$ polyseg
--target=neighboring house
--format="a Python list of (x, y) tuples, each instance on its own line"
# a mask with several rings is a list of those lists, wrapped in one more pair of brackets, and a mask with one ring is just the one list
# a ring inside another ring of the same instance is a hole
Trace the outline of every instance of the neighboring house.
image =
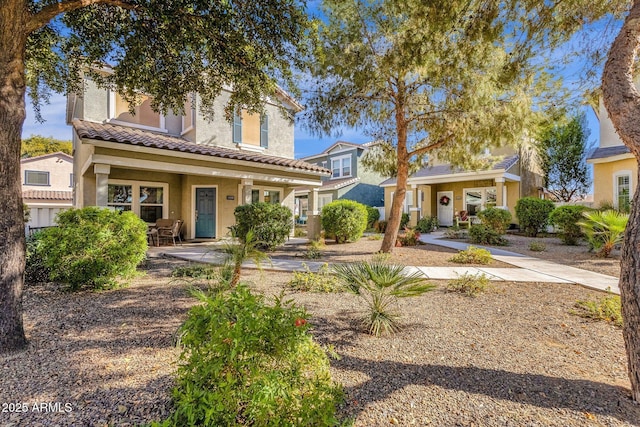
[[(318, 190), (318, 210), (321, 210), (323, 206), (335, 200), (342, 199), (354, 200), (360, 203), (374, 207), (382, 207), (384, 203), (384, 189), (378, 185), (384, 178), (378, 174), (367, 170), (362, 166), (361, 161), (364, 155), (368, 150), (372, 143), (358, 144), (342, 141), (338, 141), (319, 154), (306, 157), (301, 159), (302, 160), (330, 170), (331, 176), (323, 177), (322, 185)], [(296, 191), (296, 212), (303, 223), (307, 217), (309, 204), (308, 202), (310, 187), (298, 187)]]
[(26, 225), (28, 229), (51, 226), (55, 224), (55, 218), (58, 212), (72, 207), (73, 199), (73, 158), (62, 151), (30, 158), (21, 159), (22, 192), (23, 200), (30, 210), (30, 220)]
[(618, 209), (628, 211), (631, 199), (637, 185), (638, 167), (637, 161), (628, 148), (623, 143), (617, 134), (601, 100), (596, 114), (600, 123), (600, 139), (599, 146), (587, 157), (587, 162), (593, 165), (593, 179), (594, 205), (611, 204)]
[(151, 110), (149, 97), (142, 95), (141, 104), (135, 107), (135, 115), (129, 114), (129, 105), (115, 92), (99, 88), (90, 79), (85, 78), (84, 93), (68, 96), (67, 121), (73, 126), (75, 189), (75, 206), (80, 207), (97, 205), (134, 212), (147, 222), (154, 223), (158, 218), (180, 219), (184, 221), (183, 235), (188, 239), (207, 239), (224, 237), (235, 222), (234, 209), (240, 205), (259, 201), (282, 204), (294, 210), (294, 186), (320, 186), (322, 177), (329, 174), (329, 170), (293, 158), (294, 129), (292, 120), (284, 116), (280, 107), (284, 106), (291, 116), (302, 109), (300, 105), (282, 90), (275, 99), (266, 101), (265, 116), (253, 115), (240, 111), (231, 123), (225, 121), (223, 111), (231, 93), (225, 91), (219, 96), (213, 121), (207, 121), (198, 110), (199, 97), (194, 94), (186, 104), (184, 117), (174, 114), (161, 115)]
[[(466, 211), (473, 221), (478, 212), (489, 207), (501, 207), (510, 211), (516, 223), (515, 204), (519, 198), (527, 196), (540, 197), (543, 183), (542, 173), (535, 160), (534, 151), (531, 147), (516, 149), (510, 148), (496, 149), (491, 154), (491, 158), (496, 158), (493, 164), (485, 170), (472, 171), (455, 168), (448, 164), (434, 162), (434, 164), (421, 169), (409, 177), (403, 212), (411, 215), (410, 225), (415, 225), (418, 219), (425, 216), (437, 216), (440, 226), (453, 226), (459, 211)], [(385, 188), (385, 212), (388, 219), (391, 208), (396, 182), (395, 178), (384, 181), (381, 186)]]

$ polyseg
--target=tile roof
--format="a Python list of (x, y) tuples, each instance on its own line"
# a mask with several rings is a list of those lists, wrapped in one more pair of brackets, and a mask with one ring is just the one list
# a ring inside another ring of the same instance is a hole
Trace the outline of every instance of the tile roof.
[(66, 191), (44, 190), (26, 190), (22, 192), (23, 199), (40, 200), (58, 200), (73, 201), (73, 195), (72, 191)]
[[(318, 191), (330, 191), (339, 189), (358, 182), (361, 179), (357, 177), (353, 177), (349, 178), (337, 179), (332, 179), (323, 181), (321, 187), (318, 188)], [(309, 191), (311, 187), (297, 187), (294, 191), (302, 192)]]
[(601, 148), (596, 148), (587, 158), (587, 160), (592, 159), (597, 159), (604, 158), (630, 153), (630, 149), (625, 145), (617, 146)]
[[(452, 175), (458, 173), (463, 173), (472, 172), (474, 171), (464, 170), (460, 168), (455, 168), (448, 164), (443, 165), (430, 166), (423, 168), (413, 174), (408, 178), (424, 178), (448, 175)], [(497, 171), (502, 170), (507, 170), (515, 165), (519, 159), (519, 155), (516, 154), (505, 158), (493, 165), (489, 170), (493, 170)], [(396, 180), (395, 178), (385, 180), (385, 181), (379, 185), (386, 185), (395, 184)]]
[(195, 154), (225, 159), (231, 159), (270, 165), (287, 167), (304, 171), (317, 172), (325, 174), (331, 173), (328, 169), (304, 161), (224, 148), (205, 144), (197, 144), (179, 137), (118, 125), (90, 122), (75, 119), (72, 124), (79, 137), (138, 146)]

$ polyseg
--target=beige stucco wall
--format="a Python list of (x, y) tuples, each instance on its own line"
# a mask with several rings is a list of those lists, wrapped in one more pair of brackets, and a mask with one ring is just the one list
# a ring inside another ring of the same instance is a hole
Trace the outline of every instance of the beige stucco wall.
[[(61, 191), (72, 191), (70, 178), (73, 171), (73, 163), (65, 156), (53, 155), (55, 156), (46, 156), (30, 159), (21, 160), (21, 177), (23, 190), (38, 190)], [(25, 185), (25, 171), (34, 171), (49, 172), (49, 185)]]
[(609, 203), (613, 203), (614, 199), (614, 174), (623, 171), (631, 171), (631, 188), (632, 194), (636, 190), (638, 182), (638, 168), (637, 161), (633, 158), (621, 160), (603, 163), (597, 163), (593, 164), (594, 205), (597, 206), (605, 202)]

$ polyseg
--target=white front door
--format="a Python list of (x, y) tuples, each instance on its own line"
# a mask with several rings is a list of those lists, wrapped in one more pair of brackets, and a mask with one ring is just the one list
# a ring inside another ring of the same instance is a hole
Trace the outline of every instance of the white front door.
[[(452, 226), (454, 217), (454, 210), (453, 206), (454, 204), (452, 191), (442, 191), (437, 193), (437, 213), (438, 221), (439, 225), (444, 226)], [(442, 203), (448, 199), (448, 203), (446, 205)]]

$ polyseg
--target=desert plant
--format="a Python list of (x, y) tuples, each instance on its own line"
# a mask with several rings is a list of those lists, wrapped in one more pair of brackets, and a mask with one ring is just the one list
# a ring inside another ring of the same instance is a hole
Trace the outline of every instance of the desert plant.
[(504, 246), (508, 244), (508, 241), (493, 229), (483, 224), (478, 224), (470, 226), (472, 227), (469, 230), (469, 237), (472, 243), (479, 244), (495, 245), (500, 246)]
[(530, 251), (539, 252), (540, 252), (546, 251), (546, 246), (544, 243), (535, 241), (531, 241), (533, 242), (530, 242), (528, 247)]
[(525, 197), (518, 200), (515, 207), (516, 215), (518, 219), (520, 227), (527, 236), (534, 237), (548, 224), (549, 214), (554, 210), (554, 204), (549, 200), (545, 200), (533, 197)]
[(559, 206), (552, 211), (549, 217), (549, 222), (559, 229), (559, 238), (567, 245), (576, 245), (579, 239), (583, 234), (579, 222), (584, 218), (583, 213), (589, 208), (579, 205), (568, 205), (564, 206)]
[(210, 280), (219, 279), (219, 273), (214, 265), (207, 264), (190, 264), (186, 266), (179, 266), (174, 268), (171, 273), (171, 276), (175, 278), (187, 277), (192, 278), (198, 278)]
[(388, 223), (387, 221), (379, 221), (374, 224), (374, 227), (377, 233), (385, 233)]
[(41, 248), (42, 244), (42, 232), (37, 232), (26, 238), (26, 252), (25, 275), (25, 284), (34, 284), (48, 282), (50, 276), (51, 270), (45, 263), (44, 255)]
[(608, 210), (606, 211), (593, 211), (583, 212), (584, 221), (578, 222), (592, 249), (598, 251), (598, 255), (607, 258), (616, 245), (622, 243), (625, 229), (629, 219), (629, 214), (622, 213), (614, 210)]
[(383, 236), (383, 234), (375, 233), (377, 234), (371, 234), (366, 237), (368, 238), (366, 239), (375, 241), (379, 240), (382, 240)]
[(309, 334), (306, 311), (276, 297), (274, 304), (266, 304), (262, 296), (252, 294), (243, 284), (230, 293), (220, 293), (210, 296), (198, 291), (196, 295), (202, 303), (192, 308), (181, 330), (182, 351), (173, 395), (175, 411), (163, 425), (178, 426), (192, 425), (223, 426), (256, 426), (337, 425), (336, 408), (342, 397), (341, 388), (331, 380), (327, 355)]
[(380, 211), (376, 208), (366, 205), (365, 206), (366, 210), (367, 208), (367, 228), (373, 228), (375, 223), (379, 220), (380, 216)]
[(458, 226), (455, 225), (445, 230), (444, 235), (446, 238), (453, 239), (465, 239), (468, 237), (468, 233), (467, 229), (462, 229)]
[(253, 230), (254, 235), (257, 248), (271, 251), (283, 244), (290, 233), (292, 228), (292, 212), (288, 207), (277, 204), (260, 202), (236, 207), (234, 212), (237, 223), (233, 226), (231, 234), (242, 242), (244, 242), (249, 230)]
[(415, 228), (415, 229), (421, 233), (429, 233), (436, 229), (438, 225), (437, 217), (426, 216), (419, 219)]
[(323, 228), (328, 237), (334, 238), (337, 243), (344, 243), (357, 240), (362, 236), (367, 224), (367, 210), (365, 205), (359, 203), (351, 200), (336, 200), (324, 206), (322, 210), (321, 220)]
[(44, 263), (50, 270), (50, 279), (67, 284), (72, 291), (84, 286), (91, 288), (105, 288), (118, 286), (118, 279), (131, 277), (136, 271), (136, 266), (145, 259), (147, 248), (147, 224), (132, 212), (119, 212), (97, 207), (88, 207), (81, 209), (71, 209), (58, 213), (56, 221), (59, 226), (48, 228), (43, 231), (38, 253), (42, 254)]
[(234, 287), (240, 283), (242, 264), (246, 261), (253, 261), (259, 269), (262, 262), (270, 260), (268, 256), (260, 248), (260, 244), (257, 240), (255, 234), (251, 228), (245, 235), (243, 240), (238, 240), (238, 242), (226, 243), (222, 250), (226, 254), (225, 267), (231, 270), (229, 286)]
[(307, 234), (306, 229), (302, 227), (296, 226), (294, 229), (294, 237), (305, 237)]
[(355, 263), (334, 265), (333, 270), (347, 290), (359, 296), (364, 302), (367, 308), (366, 313), (362, 319), (363, 325), (369, 333), (375, 336), (394, 333), (399, 330), (399, 322), (400, 314), (394, 309), (398, 298), (412, 297), (420, 295), (435, 288), (435, 286), (427, 283), (425, 278), (419, 273), (406, 274), (404, 266), (390, 264), (386, 262), (373, 262), (362, 261)]
[(475, 274), (477, 275), (467, 273), (460, 275), (455, 279), (449, 281), (446, 288), (448, 292), (456, 292), (465, 294), (466, 296), (475, 297), (481, 293), (485, 292), (489, 285), (489, 279), (483, 274)]
[(419, 239), (420, 237), (420, 232), (414, 229), (409, 229), (405, 228), (404, 232), (398, 235), (398, 241), (401, 246), (415, 246), (421, 243)]
[(490, 263), (492, 260), (491, 254), (488, 250), (471, 246), (470, 245), (467, 249), (459, 251), (456, 255), (449, 259), (452, 262), (464, 264), (481, 264), (485, 265)]
[(510, 224), (512, 218), (511, 214), (508, 210), (492, 207), (481, 211), (478, 213), (478, 217), (482, 222), (482, 224), (493, 230), (500, 235), (504, 235)]
[(308, 248), (304, 256), (305, 258), (310, 259), (319, 259), (322, 255), (322, 251), (325, 247), (324, 240), (311, 240), (308, 244)]
[(324, 293), (339, 292), (343, 290), (338, 281), (330, 272), (329, 269), (328, 264), (324, 263), (317, 273), (310, 271), (307, 265), (303, 263), (304, 271), (294, 271), (292, 279), (286, 284), (291, 288), (299, 291)]
[(616, 326), (620, 327), (623, 325), (623, 321), (621, 307), (621, 301), (620, 296), (611, 294), (597, 300), (581, 300), (576, 302), (575, 309), (571, 312), (582, 317), (597, 320), (602, 320), (613, 323)]

